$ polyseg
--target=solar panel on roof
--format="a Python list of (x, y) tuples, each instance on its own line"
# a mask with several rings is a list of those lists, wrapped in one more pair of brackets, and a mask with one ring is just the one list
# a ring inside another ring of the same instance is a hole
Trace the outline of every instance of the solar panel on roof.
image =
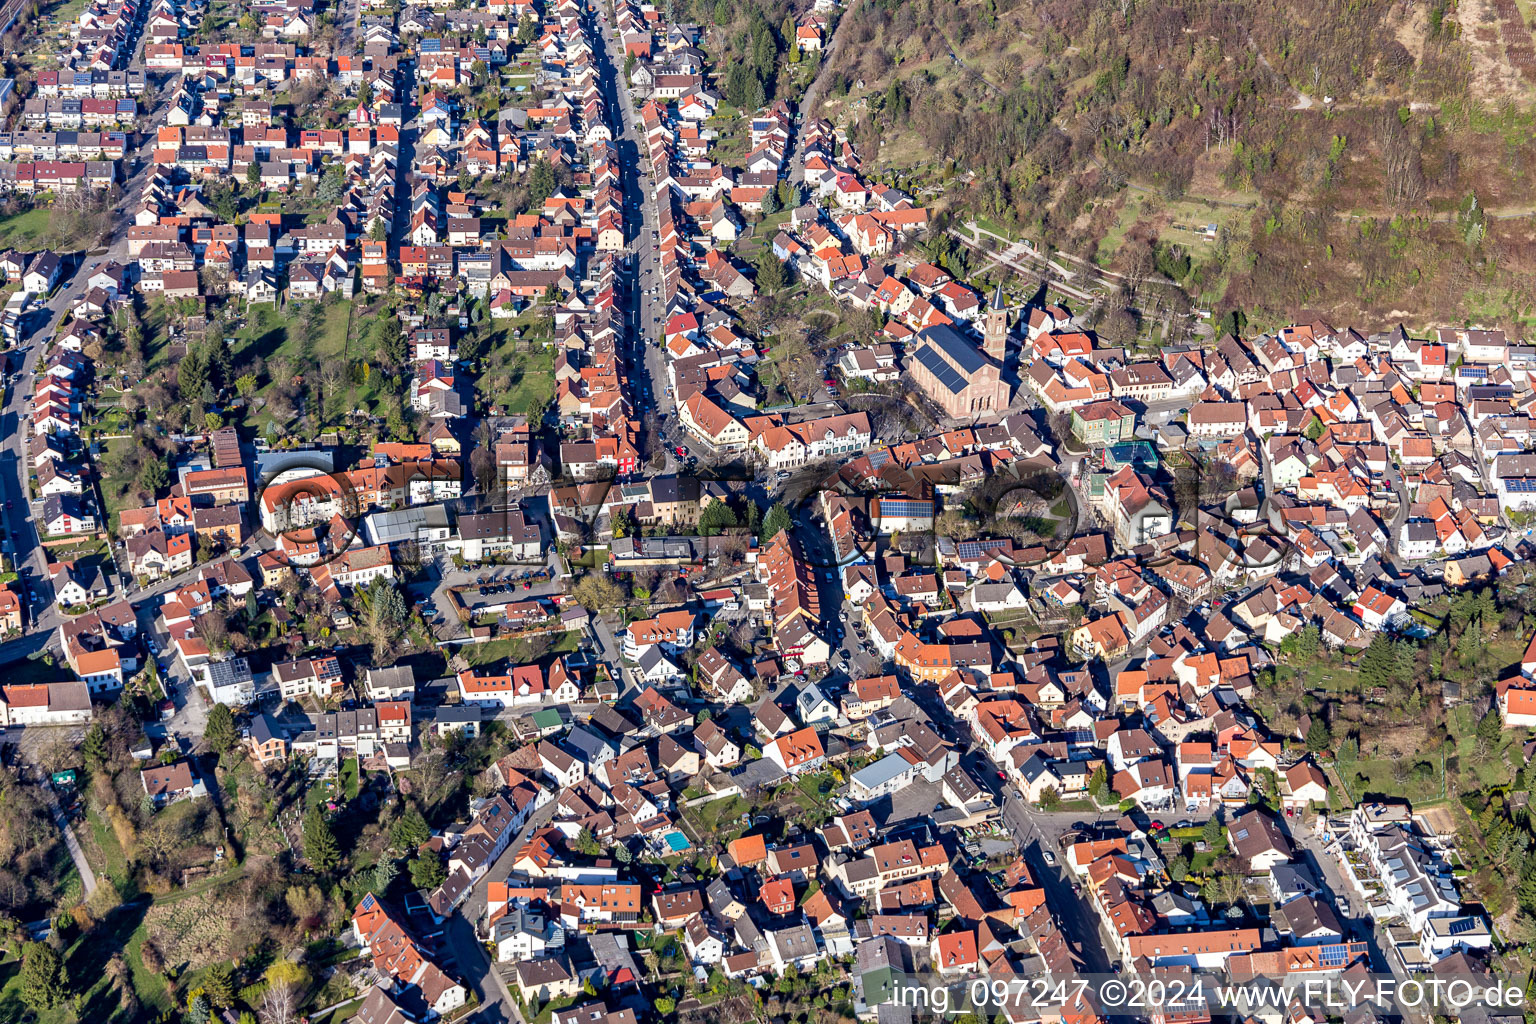
[(974, 373), (985, 365), (985, 359), (975, 346), (951, 327), (941, 324), (925, 329), (919, 336), (939, 347), (950, 360), (966, 374)]
[(925, 346), (917, 351), (916, 357), (938, 380), (941, 385), (954, 394), (960, 394), (966, 386), (966, 381), (935, 349)]
[(879, 512), (883, 515), (888, 515), (894, 517), (911, 517), (932, 514), (932, 505), (931, 501), (896, 499), (879, 501)]

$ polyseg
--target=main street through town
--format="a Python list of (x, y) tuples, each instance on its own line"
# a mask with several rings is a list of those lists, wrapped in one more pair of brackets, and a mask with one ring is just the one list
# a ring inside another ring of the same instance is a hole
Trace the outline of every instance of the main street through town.
[[(130, 136), (124, 165), (136, 168), (121, 186), (103, 247), (66, 255), (64, 273), (52, 292), (25, 314), (23, 341), (10, 357), (20, 363), (7, 367), (12, 374), (0, 412), (0, 429), (5, 430), (0, 455), (0, 496), (16, 568), (26, 590), (29, 621), (27, 635), (0, 645), (0, 665), (29, 657), (53, 643), (60, 618), (49, 583), (48, 561), (38, 533), (34, 506), (29, 501), (29, 473), (25, 445), (31, 434), (32, 381), (39, 362), (67, 312), (85, 296), (91, 274), (102, 263), (128, 260), (127, 228), (132, 225), (132, 208), (154, 164), (147, 157), (154, 146), (154, 130), (168, 106), (168, 98), (162, 94), (142, 119), (145, 130)], [(191, 577), (187, 573), (135, 595), (136, 603), (167, 590)], [(131, 66), (141, 70), (145, 36), (141, 38)]]

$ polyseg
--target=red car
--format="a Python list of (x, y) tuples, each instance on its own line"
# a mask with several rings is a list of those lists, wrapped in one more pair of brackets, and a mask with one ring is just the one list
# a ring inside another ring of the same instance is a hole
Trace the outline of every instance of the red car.
[(1007, 781), (1007, 772), (1000, 770), (996, 773), (999, 780)]
[(686, 449), (682, 446), (677, 446), (675, 450), (676, 456), (680, 458), (684, 457), (686, 453)]

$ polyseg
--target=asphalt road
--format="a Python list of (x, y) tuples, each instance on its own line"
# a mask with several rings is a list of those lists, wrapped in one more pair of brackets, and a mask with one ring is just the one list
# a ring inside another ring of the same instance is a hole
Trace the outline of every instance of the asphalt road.
[(625, 354), (630, 366), (631, 402), (640, 413), (656, 411), (661, 428), (659, 437), (640, 436), (643, 457), (659, 445), (666, 454), (666, 473), (678, 469), (676, 446), (687, 443), (675, 421), (675, 401), (668, 391), (668, 378), (665, 354), (658, 344), (667, 307), (657, 235), (658, 220), (648, 151), (644, 145), (639, 114), (629, 90), (621, 80), (623, 57), (611, 23), (601, 15), (596, 24), (604, 45), (596, 51), (610, 117), (616, 118), (615, 139), (621, 158), (626, 227), (634, 226), (626, 251), (631, 259), (623, 291), (629, 329)]
[[(1385, 952), (1389, 947), (1376, 922), (1369, 914), (1364, 904), (1344, 877), (1335, 855), (1326, 849), (1324, 840), (1318, 837), (1310, 826), (1303, 828), (1293, 819), (1281, 818), (1281, 825), (1288, 831), (1296, 846), (1297, 858), (1310, 865), (1323, 884), (1323, 894), (1333, 906), (1348, 939), (1368, 943), (1373, 969), (1380, 970), (1384, 964), (1400, 984), (1408, 980), (1408, 974), (1397, 958)], [(1421, 1014), (1407, 1014), (1408, 1021), (1417, 1022), (1422, 1020)]]
[[(132, 224), (131, 211), (152, 165), (148, 160), (123, 185), (104, 251), (88, 257), (75, 253), (66, 261), (67, 270), (50, 296), (27, 314), (28, 334), (15, 351), (20, 355), (20, 379), (7, 390), (0, 416), (4, 439), (0, 446), (0, 495), (8, 507), (3, 508), (7, 529), (14, 543), (16, 568), (28, 583), (32, 598), (27, 609), (27, 636), (0, 646), (0, 665), (31, 656), (49, 644), (60, 620), (48, 582), (47, 561), (29, 505), (26, 442), (30, 434), (30, 413), (36, 368), (65, 312), (85, 294), (90, 273), (98, 265), (109, 260), (127, 261), (127, 228)], [(162, 115), (168, 102), (163, 97), (146, 115), (151, 125)], [(137, 157), (153, 146), (151, 133), (141, 136)], [(141, 35), (134, 60), (141, 61), (145, 37)]]
[(73, 829), (65, 817), (52, 788), (48, 787), (49, 810), (63, 836), (66, 847), (81, 877), (84, 895), (87, 900), (97, 888), (97, 879), (85, 856)]
[[(1011, 789), (1003, 794), (1002, 819), (1038, 881), (1045, 890), (1047, 904), (1053, 912), (1064, 934), (1076, 951), (1087, 973), (1109, 973), (1111, 965), (1110, 948), (1101, 932), (1097, 915), (1086, 899), (1076, 895), (1058, 844), (1059, 838), (1077, 821), (1094, 819), (1094, 815), (1082, 812), (1044, 812), (1030, 807), (1012, 794)], [(1045, 853), (1050, 852), (1056, 864), (1047, 864)]]

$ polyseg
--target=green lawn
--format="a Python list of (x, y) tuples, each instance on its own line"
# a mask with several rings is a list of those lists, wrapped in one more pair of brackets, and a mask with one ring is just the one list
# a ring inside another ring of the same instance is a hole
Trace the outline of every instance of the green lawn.
[[(119, 514), (125, 508), (137, 507), (137, 481), (131, 478), (126, 478), (102, 472), (99, 479), (102, 498), (105, 504), (111, 531), (115, 534), (117, 527)], [(112, 450), (113, 446), (131, 445), (135, 443), (131, 438), (125, 438), (100, 442), (103, 456)], [(113, 461), (98, 457), (96, 464), (99, 468), (115, 464)]]
[(752, 804), (738, 795), (711, 801), (684, 809), (683, 815), (699, 837), (709, 836), (721, 842), (726, 842), (740, 834), (741, 830), (739, 819), (742, 814), (753, 810)]
[(341, 791), (348, 800), (355, 799), (359, 791), (359, 778), (360, 766), (356, 757), (345, 760), (342, 764), (339, 773)]
[(1520, 748), (1524, 738), (1520, 730), (1501, 730), (1498, 742), (1484, 755), (1479, 755), (1476, 729), (1480, 720), (1472, 705), (1463, 704), (1450, 709), (1447, 718), (1447, 727), (1455, 742), (1460, 771), (1464, 778), (1469, 773), (1475, 775), (1478, 783), (1487, 789), (1508, 784), (1509, 776), (1506, 760), (1518, 766), (1524, 758)]
[(92, 801), (87, 801), (87, 822), (89, 826), (89, 836), (95, 847), (95, 856), (90, 858), (94, 870), (110, 879), (121, 891), (129, 879), (128, 865), (120, 843), (109, 822)]
[[(124, 1024), (135, 1019), (152, 1019), (171, 1007), (164, 980), (144, 970), (139, 951), (146, 937), (141, 921), (151, 902), (145, 899), (121, 906), (83, 937), (76, 936), (64, 951), (68, 974), (81, 1001), (78, 1014), (69, 1003), (35, 1014), (20, 1001), (19, 962), (11, 959), (0, 966), (0, 1024), (75, 1024), (79, 1021), (90, 1021), (96, 1024)], [(139, 1015), (126, 1015), (107, 975), (106, 966), (111, 957), (121, 951), (130, 967), (135, 990), (143, 1006)]]
[(492, 402), (506, 412), (527, 415), (535, 408), (547, 406), (555, 397), (554, 356), (550, 351), (539, 350), (517, 353), (489, 379), (493, 386), (502, 383), (501, 378), (505, 374), (505, 387), (498, 388), (490, 397)]
[(259, 306), (248, 319), (245, 327), (236, 333), (232, 345), (237, 362), (253, 353), (267, 360), (284, 355), (299, 357), (305, 353), (305, 326), (310, 316), (319, 316), (323, 318), (314, 340), (313, 357), (322, 359), (346, 354), (352, 304), (345, 301), (320, 301), (321, 312), (317, 314), (312, 311), (313, 302), (289, 303), (279, 310), (271, 306)]
[(40, 207), (25, 211), (12, 216), (0, 219), (0, 247), (28, 250), (36, 250), (40, 245), (39, 241), (49, 228), (51, 213), (49, 209)]
[(715, 113), (704, 124), (705, 130), (713, 130), (719, 134), (710, 147), (710, 160), (725, 166), (742, 167), (750, 142), (749, 119), (736, 108), (725, 102), (720, 102)]
[(364, 1000), (360, 998), (350, 1002), (342, 1004), (330, 1013), (309, 1017), (310, 1024), (341, 1024), (352, 1019), (361, 1006)]
[(1342, 777), (1353, 800), (1358, 802), (1367, 794), (1404, 798), (1415, 804), (1441, 798), (1445, 795), (1442, 766), (1439, 758), (1426, 756), (1424, 760), (1432, 766), (1430, 771), (1414, 771), (1415, 761), (1412, 757), (1403, 760), (1410, 772), (1400, 781), (1397, 777), (1397, 765), (1389, 759), (1364, 759), (1345, 765), (1338, 766), (1338, 774)]
[[(465, 645), (460, 649), (466, 660), (474, 667), (504, 663), (515, 665), (535, 660), (530, 655), (532, 650), (524, 639), (498, 639), (482, 644)], [(574, 630), (552, 635), (548, 654), (568, 653), (577, 649), (581, 636), (581, 632)]]
[(736, 245), (736, 250), (741, 259), (749, 263), (755, 263), (764, 249), (770, 248), (773, 240), (787, 222), (792, 211), (788, 210), (780, 210), (756, 223), (751, 236), (742, 238)]

